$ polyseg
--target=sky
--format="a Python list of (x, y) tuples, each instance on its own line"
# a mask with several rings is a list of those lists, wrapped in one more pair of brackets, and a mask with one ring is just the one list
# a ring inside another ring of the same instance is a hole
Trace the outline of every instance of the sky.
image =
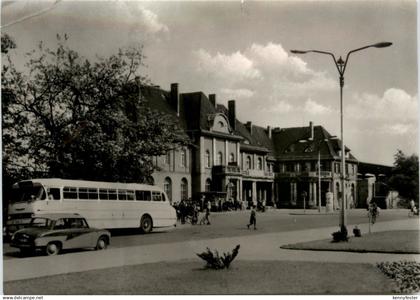
[(347, 65), (343, 95), (344, 127), (344, 141), (359, 161), (389, 165), (393, 164), (395, 154), (399, 148), (407, 155), (418, 154), (418, 94), (416, 1), (410, 1), (232, 1), (144, 1), (22, 1), (2, 1), (1, 22), (2, 32), (12, 36), (18, 47), (13, 55), (17, 65), (24, 67), (24, 53), (35, 48), (39, 40), (53, 47), (56, 42), (56, 34), (66, 34), (70, 37), (68, 44), (87, 58), (93, 59), (97, 56), (108, 56), (117, 52), (118, 48), (143, 45), (147, 68), (140, 70), (156, 85), (168, 91), (171, 83), (178, 82), (180, 92), (202, 92), (217, 95), (217, 102), (226, 105), (228, 100), (236, 100), (237, 118), (242, 122), (252, 121), (254, 125), (285, 128), (308, 126), (310, 121), (323, 127), (333, 135), (340, 137), (340, 101), (338, 73), (331, 56), (312, 53), (297, 55), (290, 53), (291, 49), (307, 50), (313, 49), (331, 52), (344, 59), (350, 50), (384, 41), (393, 42), (389, 48), (371, 48), (351, 54)]

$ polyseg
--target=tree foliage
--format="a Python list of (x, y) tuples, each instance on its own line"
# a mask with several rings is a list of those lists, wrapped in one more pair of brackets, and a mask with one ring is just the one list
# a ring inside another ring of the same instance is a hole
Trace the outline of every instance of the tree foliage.
[(39, 172), (49, 177), (76, 178), (94, 180), (146, 182), (154, 170), (153, 156), (162, 155), (169, 150), (186, 144), (187, 140), (172, 117), (151, 109), (141, 95), (140, 87), (149, 84), (146, 76), (139, 75), (143, 65), (144, 57), (141, 48), (120, 49), (117, 53), (106, 58), (99, 57), (94, 61), (89, 61), (67, 46), (67, 36), (62, 37), (57, 35), (57, 46), (51, 50), (40, 42), (37, 49), (27, 53), (26, 71), (19, 72), (9, 58), (7, 67), (2, 69), (3, 149), (3, 162), (6, 174), (13, 173), (29, 175)]
[(391, 178), (389, 180), (389, 185), (399, 193), (399, 195), (403, 197), (408, 201), (411, 199), (415, 200), (417, 203), (417, 207), (419, 207), (419, 164), (418, 155), (414, 154), (410, 156), (406, 156), (401, 150), (398, 150), (394, 157), (395, 159), (394, 165)]

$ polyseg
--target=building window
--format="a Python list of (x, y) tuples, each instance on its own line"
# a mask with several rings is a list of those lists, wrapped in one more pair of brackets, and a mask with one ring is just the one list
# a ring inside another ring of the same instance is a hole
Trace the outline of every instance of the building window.
[(184, 149), (182, 150), (181, 151), (181, 159), (180, 164), (181, 162), (181, 167), (186, 167), (186, 150)]
[(217, 157), (217, 161), (218, 165), (223, 165), (223, 157), (222, 152), (218, 152)]
[(172, 201), (172, 183), (170, 178), (168, 177), (166, 177), (164, 181), (164, 190), (166, 194), (170, 200), (171, 203)]
[(300, 163), (295, 163), (295, 170), (293, 171), (297, 172), (300, 172)]
[(235, 158), (234, 155), (234, 153), (230, 153), (229, 160), (230, 163), (233, 163)]
[(205, 155), (205, 166), (208, 168), (212, 167), (211, 166), (211, 159), (209, 150), (206, 150)]
[(164, 163), (169, 165), (170, 163), (171, 158), (170, 153), (170, 151), (169, 151), (165, 154), (164, 159)]
[(246, 167), (247, 169), (251, 169), (251, 157), (249, 156), (247, 156), (246, 161)]
[(187, 200), (188, 198), (188, 184), (187, 179), (183, 178), (181, 181), (181, 200)]
[(211, 190), (211, 179), (208, 178), (205, 183), (205, 190), (206, 192), (210, 192)]
[(260, 157), (259, 156), (257, 164), (257, 168), (258, 170), (262, 170), (262, 158)]
[(341, 173), (341, 168), (340, 163), (334, 163), (334, 172), (337, 173)]

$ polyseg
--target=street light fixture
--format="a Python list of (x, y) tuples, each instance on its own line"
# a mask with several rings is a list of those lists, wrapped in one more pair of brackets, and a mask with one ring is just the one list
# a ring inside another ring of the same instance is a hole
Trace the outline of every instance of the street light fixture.
[(344, 62), (340, 55), (338, 61), (334, 54), (330, 52), (317, 50), (291, 50), (290, 49), (291, 53), (297, 54), (316, 53), (330, 55), (333, 59), (336, 67), (339, 74), (340, 94), (340, 110), (341, 144), (341, 174), (342, 188), (340, 218), (340, 228), (342, 233), (347, 233), (346, 223), (345, 200), (346, 195), (345, 190), (346, 190), (345, 183), (345, 152), (343, 130), (343, 95), (344, 79), (344, 75), (350, 54), (359, 51), (372, 47), (377, 48), (383, 48), (391, 46), (393, 44), (390, 42), (381, 42), (373, 44), (369, 45), (349, 51), (346, 56)]
[[(317, 141), (318, 157), (317, 167), (318, 175), (318, 211), (321, 212), (321, 195), (322, 197), (321, 190), (321, 170), (320, 151), (320, 146), (322, 142), (328, 142), (329, 140), (333, 140), (338, 138), (335, 136), (330, 136), (330, 137), (323, 139)], [(300, 143), (308, 143), (313, 142), (313, 138), (309, 138), (311, 139), (307, 139), (299, 140)]]

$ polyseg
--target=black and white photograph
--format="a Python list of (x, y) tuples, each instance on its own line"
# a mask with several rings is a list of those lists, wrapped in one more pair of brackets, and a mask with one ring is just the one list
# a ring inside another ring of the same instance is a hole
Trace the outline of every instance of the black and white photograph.
[(23, 295), (32, 295), (34, 300), (56, 296), (146, 296), (157, 295), (236, 296), (244, 295), (315, 296), (379, 296), (389, 299), (417, 299), (420, 289), (418, 42), (417, 0), (296, 0), (168, 1), (2, 0), (1, 5), (2, 221), (3, 276), (0, 285), (4, 299), (19, 299)]

